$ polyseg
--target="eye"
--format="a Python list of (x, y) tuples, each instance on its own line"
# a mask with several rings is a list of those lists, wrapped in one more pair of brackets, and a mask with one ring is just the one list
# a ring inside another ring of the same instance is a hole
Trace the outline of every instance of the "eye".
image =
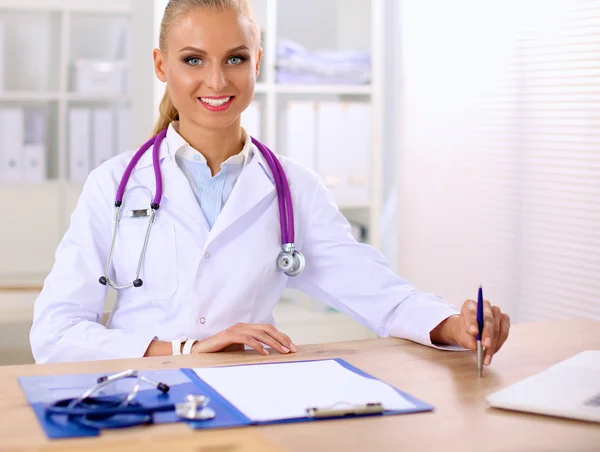
[(200, 58), (196, 57), (188, 57), (190, 58), (186, 58), (185, 62), (190, 65), (195, 66), (199, 65), (203, 62), (202, 61)]
[(228, 61), (231, 63), (229, 64), (238, 65), (246, 61), (246, 58), (241, 56), (232, 56), (234, 57), (230, 57)]

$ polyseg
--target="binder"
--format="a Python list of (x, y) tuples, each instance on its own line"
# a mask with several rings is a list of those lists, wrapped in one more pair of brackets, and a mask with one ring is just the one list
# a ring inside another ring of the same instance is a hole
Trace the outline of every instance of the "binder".
[[(387, 410), (376, 401), (359, 406), (348, 407), (344, 406), (331, 407), (307, 406), (305, 413), (301, 417), (277, 419), (268, 421), (254, 421), (205, 381), (193, 369), (184, 368), (140, 372), (149, 378), (168, 384), (171, 388), (167, 394), (162, 394), (154, 388), (139, 391), (135, 399), (146, 407), (172, 403), (178, 403), (184, 400), (187, 394), (202, 394), (208, 396), (210, 400), (208, 406), (216, 412), (215, 419), (203, 421), (190, 421), (181, 419), (172, 411), (154, 414), (154, 423), (186, 422), (191, 429), (210, 429), (297, 422), (327, 421), (342, 418), (347, 419), (353, 417), (394, 415), (432, 411), (432, 406), (396, 388), (390, 388), (407, 401), (407, 408)], [(97, 436), (101, 433), (98, 429), (82, 426), (59, 416), (48, 417), (45, 413), (45, 407), (52, 402), (64, 398), (75, 397), (96, 384), (97, 379), (105, 374), (93, 374), (48, 376), (29, 376), (17, 378), (40, 424), (49, 438), (64, 438)], [(271, 367), (297, 363), (336, 362), (355, 376), (363, 377), (369, 381), (378, 381), (374, 377), (351, 365), (343, 359), (336, 359), (284, 362), (228, 366), (218, 369), (237, 369), (249, 366), (265, 366), (265, 370)], [(111, 394), (125, 397), (129, 391), (122, 387)], [(291, 388), (299, 391), (303, 388)]]
[(25, 124), (23, 152), (24, 160), (24, 181), (31, 183), (40, 183), (45, 181), (47, 176), (47, 148), (46, 143), (47, 121), (47, 113), (45, 109), (39, 108), (28, 108), (25, 112), (25, 116), (24, 120)]
[(4, 182), (21, 182), (24, 177), (24, 171), (23, 166), (24, 160), (23, 155), (24, 133), (24, 113), (23, 109), (17, 108), (5, 108), (0, 110), (0, 179)]
[(346, 143), (344, 137), (348, 132), (345, 127), (346, 105), (338, 102), (319, 102), (317, 117), (316, 150), (316, 171), (322, 178), (325, 185), (331, 192), (337, 203), (344, 198), (345, 180), (345, 174), (344, 165), (346, 165), (349, 157), (347, 154)]
[(117, 110), (115, 117), (116, 123), (114, 127), (116, 135), (116, 150), (112, 153), (115, 155), (132, 149), (133, 145), (131, 135), (132, 122), (131, 119), (131, 111), (128, 109), (122, 108)]
[(284, 120), (285, 128), (283, 148), (286, 156), (311, 170), (315, 170), (316, 163), (315, 159), (316, 129), (317, 101), (291, 101), (286, 103)]
[(345, 156), (341, 162), (344, 172), (344, 191), (339, 194), (341, 202), (361, 204), (368, 204), (370, 199), (372, 131), (371, 116), (371, 107), (370, 103), (351, 102), (346, 105), (345, 112)]
[(23, 149), (24, 153), (24, 181), (30, 183), (43, 183), (46, 179), (47, 166), (46, 159), (46, 148), (44, 144), (37, 144), (33, 143), (31, 144), (25, 144)]
[(92, 134), (93, 138), (92, 143), (93, 168), (97, 167), (111, 158), (114, 153), (114, 137), (113, 133), (114, 129), (114, 118), (112, 109), (103, 108), (93, 109), (92, 115), (93, 125), (93, 130)]
[(70, 108), (69, 113), (69, 173), (71, 181), (78, 182), (84, 182), (90, 172), (91, 136), (91, 110), (86, 108)]
[(241, 115), (241, 124), (242, 126), (250, 136), (260, 141), (261, 139), (261, 113), (260, 102), (254, 99), (248, 107)]

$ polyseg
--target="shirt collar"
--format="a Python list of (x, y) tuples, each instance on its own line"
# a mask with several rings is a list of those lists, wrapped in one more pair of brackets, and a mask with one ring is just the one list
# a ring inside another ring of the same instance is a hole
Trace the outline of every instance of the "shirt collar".
[[(186, 160), (197, 162), (207, 163), (206, 159), (202, 154), (187, 143), (183, 137), (178, 133), (178, 122), (172, 122), (169, 126), (166, 137), (166, 141), (168, 145), (170, 157), (174, 159), (177, 156)], [(254, 147), (248, 134), (244, 128), (242, 128), (242, 138), (244, 145), (242, 149), (239, 153), (228, 158), (222, 165), (229, 164), (238, 164), (244, 167), (250, 160), (254, 153)]]

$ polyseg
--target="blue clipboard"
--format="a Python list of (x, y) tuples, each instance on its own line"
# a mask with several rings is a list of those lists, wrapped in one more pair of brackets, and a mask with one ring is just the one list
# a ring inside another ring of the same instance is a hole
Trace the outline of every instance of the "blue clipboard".
[[(263, 425), (339, 419), (339, 417), (306, 417), (268, 421), (253, 421), (247, 417), (224, 397), (197, 375), (193, 369), (184, 368), (180, 369), (169, 369), (139, 372), (153, 379), (170, 385), (168, 394), (163, 394), (153, 388), (139, 391), (136, 400), (145, 406), (151, 407), (168, 403), (177, 403), (183, 401), (187, 394), (204, 394), (210, 398), (209, 406), (217, 413), (214, 419), (202, 421), (190, 421), (179, 418), (173, 411), (154, 414), (153, 424), (184, 422), (194, 429), (234, 428), (255, 425)], [(64, 438), (97, 436), (101, 433), (98, 429), (83, 427), (67, 420), (65, 416), (47, 416), (45, 410), (47, 405), (61, 398), (78, 396), (87, 389), (95, 385), (97, 378), (105, 374), (90, 374), (49, 376), (34, 376), (18, 378), (19, 383), (48, 438)], [(432, 411), (434, 407), (394, 387), (398, 393), (414, 406), (403, 410), (386, 410), (381, 413), (353, 415), (351, 417), (394, 415)], [(350, 371), (367, 378), (376, 378), (342, 360), (337, 358), (333, 360)], [(129, 391), (125, 387), (116, 387), (110, 395), (124, 396)], [(290, 363), (290, 361), (275, 363), (261, 363), (226, 367), (262, 365), (277, 365)], [(294, 362), (310, 362), (323, 360), (291, 361)]]

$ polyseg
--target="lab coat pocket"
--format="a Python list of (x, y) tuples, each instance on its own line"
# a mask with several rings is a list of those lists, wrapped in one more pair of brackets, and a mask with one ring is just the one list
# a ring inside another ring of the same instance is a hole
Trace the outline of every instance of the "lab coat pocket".
[[(144, 284), (140, 287), (132, 287), (124, 291), (123, 296), (134, 302), (158, 302), (167, 300), (173, 296), (177, 289), (178, 280), (176, 242), (174, 224), (155, 222), (151, 228), (146, 251), (141, 267), (140, 276)], [(131, 283), (135, 278), (140, 255), (142, 251), (148, 224), (147, 220), (139, 218), (121, 222), (118, 229), (113, 260), (114, 277), (119, 285)]]

